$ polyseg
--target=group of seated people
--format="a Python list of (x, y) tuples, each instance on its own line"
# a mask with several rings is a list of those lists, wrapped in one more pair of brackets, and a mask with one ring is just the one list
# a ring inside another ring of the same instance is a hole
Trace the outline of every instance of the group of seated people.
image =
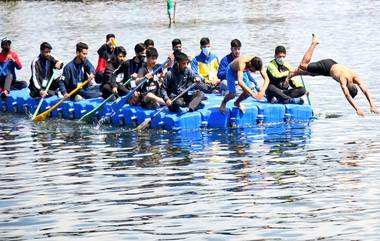
[[(201, 38), (200, 43), (201, 53), (193, 58), (182, 52), (182, 44), (180, 39), (173, 39), (172, 44), (173, 52), (165, 63), (161, 65), (157, 61), (159, 55), (152, 39), (148, 39), (143, 43), (136, 44), (134, 48), (135, 55), (127, 60), (127, 52), (125, 48), (118, 45), (114, 34), (107, 34), (106, 41), (98, 50), (99, 59), (96, 69), (88, 59), (88, 45), (82, 42), (76, 44), (76, 56), (63, 67), (63, 62), (56, 59), (51, 55), (52, 46), (46, 42), (41, 43), (39, 56), (32, 61), (31, 68), (31, 75), (29, 83), (30, 97), (38, 98), (56, 95), (68, 98), (70, 92), (86, 80), (90, 80), (87, 85), (69, 98), (73, 100), (79, 100), (100, 97), (106, 98), (112, 95), (116, 97), (126, 95), (144, 80), (144, 84), (131, 95), (128, 101), (129, 105), (140, 105), (147, 108), (155, 108), (166, 105), (171, 111), (176, 112), (185, 110), (193, 111), (199, 108), (204, 97), (204, 93), (214, 93), (231, 94), (235, 89), (236, 80), (228, 84), (229, 65), (240, 56), (241, 42), (237, 39), (231, 40), (231, 52), (219, 62), (217, 56), (212, 52), (209, 38)], [(261, 91), (265, 94), (268, 101), (274, 103), (304, 103), (301, 98), (306, 92), (303, 85), (293, 78), (288, 81), (287, 77), (291, 68), (285, 60), (286, 50), (284, 46), (277, 46), (275, 50), (275, 57), (269, 64), (265, 72), (270, 82), (263, 85)], [(16, 81), (15, 69), (21, 70), (22, 66), (17, 55), (10, 47), (12, 42), (5, 37), (1, 42), (0, 65), (0, 90), (2, 98), (6, 98), (12, 89), (19, 89), (27, 87), (27, 83), (23, 81)], [(250, 72), (258, 70), (262, 72), (262, 63), (257, 67), (244, 69), (244, 77), (248, 86), (258, 87)], [(195, 91), (188, 92), (173, 102), (171, 101), (196, 81)], [(61, 76), (56, 76), (54, 69), (63, 69)], [(263, 74), (264, 82), (269, 82)]]

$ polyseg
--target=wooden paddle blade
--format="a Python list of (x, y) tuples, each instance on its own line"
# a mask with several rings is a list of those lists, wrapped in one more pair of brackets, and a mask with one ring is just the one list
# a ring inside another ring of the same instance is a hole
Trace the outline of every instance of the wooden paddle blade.
[(91, 80), (89, 79), (82, 83), (69, 93), (68, 96), (67, 96), (63, 98), (53, 106), (49, 109), (37, 116), (35, 116), (37, 117), (31, 120), (35, 121), (42, 121), (46, 119), (47, 115), (55, 109), (63, 102), (67, 99), (69, 98), (78, 91)]
[(40, 108), (41, 108), (42, 104), (44, 98), (41, 98), (37, 107), (32, 117), (32, 120), (34, 120), (39, 112)]
[(148, 118), (143, 121), (145, 122), (143, 122), (138, 126), (136, 128), (137, 131), (142, 131), (148, 127), (152, 119), (153, 118)]
[(46, 119), (47, 115), (44, 113), (41, 114), (36, 116), (37, 117), (32, 118), (32, 121), (44, 121)]

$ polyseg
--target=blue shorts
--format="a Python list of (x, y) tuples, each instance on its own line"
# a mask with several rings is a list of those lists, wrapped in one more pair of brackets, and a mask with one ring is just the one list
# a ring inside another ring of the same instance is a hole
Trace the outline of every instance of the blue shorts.
[[(236, 93), (236, 86), (235, 82), (237, 81), (237, 72), (233, 70), (232, 71), (231, 64), (229, 64), (226, 69), (226, 75), (228, 92), (231, 93)], [(251, 85), (247, 72), (244, 72), (243, 75), (243, 81), (248, 88), (251, 88)]]

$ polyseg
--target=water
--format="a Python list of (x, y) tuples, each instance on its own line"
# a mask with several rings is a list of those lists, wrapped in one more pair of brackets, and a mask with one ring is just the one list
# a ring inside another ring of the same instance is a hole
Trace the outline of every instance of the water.
[[(355, 99), (367, 112), (367, 118), (358, 118), (343, 96), (337, 83), (326, 77), (304, 77), (312, 103), (319, 118), (311, 123), (298, 123), (242, 129), (214, 130), (180, 133), (149, 131), (139, 134), (121, 128), (87, 126), (71, 121), (49, 120), (43, 123), (33, 123), (23, 115), (0, 114), (0, 240), (288, 240), (379, 240), (380, 226), (378, 222), (380, 214), (379, 173), (380, 141), (378, 127), (380, 116), (368, 115), (369, 107), (362, 93)], [(376, 65), (380, 48), (380, 35), (377, 30), (380, 2), (376, 1), (233, 1), (177, 1), (177, 23), (171, 28), (167, 27), (166, 5), (164, 1), (143, 1), (120, 2), (7, 2), (0, 2), (0, 34), (13, 40), (12, 46), (18, 53), (24, 66), (18, 73), (19, 79), (29, 79), (31, 62), (38, 54), (39, 43), (46, 40), (53, 45), (53, 55), (67, 63), (75, 56), (75, 42), (84, 41), (90, 45), (90, 60), (96, 65), (96, 50), (104, 40), (106, 33), (114, 32), (122, 45), (127, 48), (128, 56), (132, 56), (134, 44), (149, 38), (154, 39), (162, 61), (170, 50), (172, 38), (181, 37), (185, 51), (194, 56), (199, 52), (199, 39), (204, 36), (210, 37), (214, 51), (220, 58), (228, 53), (230, 39), (239, 38), (243, 44), (243, 54), (253, 54), (262, 57), (266, 63), (271, 60), (275, 46), (281, 43), (287, 47), (288, 59), (293, 66), (299, 62), (311, 39), (311, 33), (317, 33), (321, 40), (313, 59), (331, 58), (354, 69), (372, 93), (375, 103), (379, 103)]]

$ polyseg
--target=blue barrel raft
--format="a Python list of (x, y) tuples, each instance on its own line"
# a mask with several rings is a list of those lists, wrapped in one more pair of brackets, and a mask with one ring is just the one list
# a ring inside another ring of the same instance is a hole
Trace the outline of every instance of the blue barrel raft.
[[(227, 109), (226, 113), (220, 113), (219, 108), (223, 96), (216, 94), (207, 94), (202, 107), (194, 112), (173, 113), (166, 109), (158, 114), (150, 123), (151, 129), (161, 129), (177, 131), (181, 131), (205, 128), (251, 127), (261, 123), (280, 123), (286, 121), (309, 121), (313, 116), (313, 112), (310, 105), (283, 104), (271, 104), (264, 101), (259, 101), (249, 98), (243, 102), (246, 109), (244, 114), (230, 101), (227, 105)], [(120, 109), (114, 110), (115, 105), (110, 102), (103, 106), (94, 116), (94, 123), (101, 119), (106, 123), (116, 126), (123, 126), (134, 128), (155, 114), (157, 110), (145, 109), (140, 106), (131, 106), (128, 104), (123, 105)], [(2, 112), (19, 113), (34, 113), (39, 101), (30, 97), (28, 88), (21, 90), (13, 90), (7, 98), (0, 103), (0, 109)], [(51, 118), (78, 119), (93, 109), (101, 103), (104, 99), (98, 98), (76, 101), (67, 100), (51, 113)], [(61, 99), (54, 95), (53, 97), (45, 98), (40, 109), (40, 113), (48, 109)]]

